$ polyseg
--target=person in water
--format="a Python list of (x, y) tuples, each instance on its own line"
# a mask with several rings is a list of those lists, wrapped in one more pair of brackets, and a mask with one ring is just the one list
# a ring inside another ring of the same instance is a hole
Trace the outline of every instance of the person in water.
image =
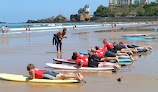
[(30, 25), (28, 25), (28, 29), (29, 27), (28, 31), (30, 31)]
[(5, 32), (5, 27), (3, 25), (1, 28), (2, 33), (4, 34)]
[[(64, 27), (63, 31), (57, 32), (58, 33), (54, 34), (53, 39), (53, 45), (56, 45), (57, 49), (57, 53), (63, 53), (62, 48), (62, 40), (63, 38), (67, 38), (67, 36), (65, 36), (67, 29), (65, 28)], [(59, 52), (59, 48), (58, 48), (59, 46), (60, 48), (60, 50), (61, 51)]]
[(27, 25), (26, 27), (26, 32), (27, 30)]
[(5, 31), (6, 29), (6, 34), (8, 34), (9, 29), (6, 25)]
[(42, 70), (35, 68), (36, 67), (32, 64), (28, 64), (27, 69), (28, 70), (30, 75), (31, 75), (31, 78), (29, 79), (36, 79), (34, 78), (41, 79), (47, 79), (54, 80), (52, 79), (61, 80), (72, 78), (74, 78), (80, 81), (84, 80), (83, 79), (83, 77), (80, 73), (76, 74), (70, 73), (65, 74), (59, 73), (52, 71)]

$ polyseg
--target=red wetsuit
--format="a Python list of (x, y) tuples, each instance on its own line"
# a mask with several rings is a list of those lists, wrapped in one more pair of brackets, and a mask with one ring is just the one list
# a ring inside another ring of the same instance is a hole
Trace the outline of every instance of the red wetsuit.
[(109, 50), (114, 48), (114, 46), (107, 42), (106, 42), (104, 46), (104, 49), (108, 48), (107, 49)]
[(124, 44), (121, 46), (128, 46), (128, 44)]
[(99, 49), (95, 51), (96, 52), (92, 54), (95, 55), (99, 56), (97, 57), (103, 58), (104, 56), (107, 51), (107, 49), (103, 48), (99, 48)]
[(82, 61), (83, 61), (83, 66), (81, 67), (88, 67), (88, 61), (89, 63), (88, 58), (90, 56), (80, 54), (78, 56), (77, 54), (76, 64), (80, 66)]
[(34, 68), (35, 69), (31, 69), (29, 72), (29, 73), (31, 76), (30, 71), (33, 70), (35, 74), (35, 78), (39, 79), (43, 79), (43, 73), (47, 71), (46, 70), (42, 70)]

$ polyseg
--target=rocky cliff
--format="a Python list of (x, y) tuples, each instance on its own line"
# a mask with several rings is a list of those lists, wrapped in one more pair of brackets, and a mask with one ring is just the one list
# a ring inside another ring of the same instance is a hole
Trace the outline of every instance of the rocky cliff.
[(58, 15), (57, 17), (52, 16), (51, 18), (48, 18), (35, 21), (36, 20), (29, 20), (25, 23), (59, 23), (70, 22), (70, 20), (66, 17), (62, 15)]
[(84, 13), (82, 14), (78, 14), (80, 15), (75, 14), (77, 15), (72, 15), (70, 16), (70, 20), (76, 22), (81, 22), (90, 21), (90, 17), (89, 13)]

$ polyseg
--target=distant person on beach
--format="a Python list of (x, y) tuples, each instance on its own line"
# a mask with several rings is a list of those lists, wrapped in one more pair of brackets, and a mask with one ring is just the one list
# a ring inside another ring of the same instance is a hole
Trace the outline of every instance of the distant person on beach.
[(106, 26), (106, 21), (105, 23), (104, 21), (102, 26)]
[(75, 23), (75, 28), (77, 28), (77, 25)]
[(5, 32), (5, 27), (3, 25), (1, 28), (2, 33), (4, 34)]
[(77, 29), (77, 25), (75, 24), (74, 28)]
[(30, 31), (30, 25), (28, 25), (29, 30), (27, 31)]
[(54, 80), (52, 79), (62, 80), (72, 78), (74, 78), (80, 81), (83, 81), (83, 77), (80, 73), (76, 74), (70, 73), (65, 74), (59, 73), (52, 71), (42, 70), (35, 68), (36, 67), (32, 64), (28, 64), (27, 69), (28, 70), (30, 75), (31, 75), (31, 78), (29, 79), (36, 79), (34, 78), (41, 79), (47, 79)]
[(27, 25), (26, 27), (26, 32), (27, 30)]
[(122, 32), (124, 31), (124, 27), (122, 25), (120, 29), (121, 29), (121, 33)]
[(112, 22), (111, 27), (113, 30), (113, 24)]
[(111, 32), (113, 32), (113, 23), (111, 23)]
[(9, 29), (6, 25), (5, 32), (8, 34)]
[[(56, 45), (57, 49), (57, 53), (60, 53), (61, 52), (62, 53), (63, 53), (62, 48), (62, 40), (63, 38), (67, 38), (67, 36), (65, 36), (67, 29), (65, 28), (64, 27), (63, 31), (57, 32), (58, 33), (54, 34), (53, 39), (53, 45)], [(60, 46), (60, 52), (59, 52), (58, 46), (59, 48)]]
[(73, 24), (72, 23), (73, 29), (74, 31), (74, 27), (75, 28)]
[(114, 23), (115, 29), (116, 27), (116, 23)]

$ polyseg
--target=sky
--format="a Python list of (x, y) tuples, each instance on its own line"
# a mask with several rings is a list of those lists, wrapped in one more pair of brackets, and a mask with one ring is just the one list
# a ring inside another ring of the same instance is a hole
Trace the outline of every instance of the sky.
[[(25, 22), (30, 19), (31, 20), (43, 19), (53, 17), (51, 16), (55, 16), (55, 17), (60, 14), (61, 14), (67, 17), (69, 19), (71, 14), (76, 14), (78, 13), (78, 9), (83, 8), (86, 4), (90, 5), (90, 15), (93, 15), (93, 13), (97, 8), (99, 5), (108, 6), (109, 4), (109, 0), (0, 0), (1, 3), (0, 8), (0, 21), (10, 23), (20, 23)], [(154, 0), (150, 0), (151, 2), (156, 1)]]

